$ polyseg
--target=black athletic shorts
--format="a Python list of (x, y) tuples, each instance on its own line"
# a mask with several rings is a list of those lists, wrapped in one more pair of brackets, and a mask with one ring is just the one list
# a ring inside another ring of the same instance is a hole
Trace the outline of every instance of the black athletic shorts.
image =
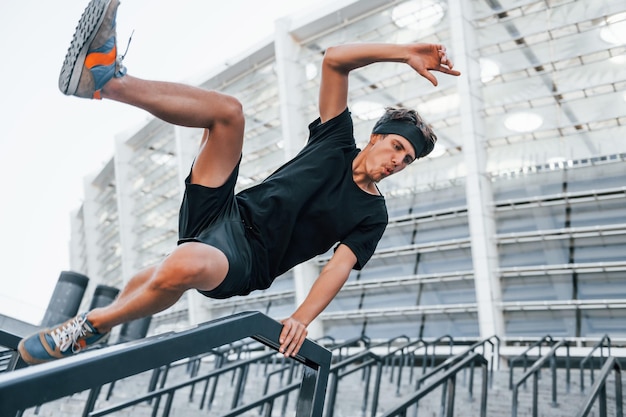
[(214, 247), (222, 251), (228, 259), (229, 269), (224, 281), (212, 291), (198, 291), (208, 297), (222, 299), (237, 295), (247, 295), (254, 289), (251, 284), (251, 277), (253, 273), (252, 251), (245, 232), (245, 226), (241, 218), (234, 191), (239, 169), (239, 163), (233, 171), (225, 184), (217, 188), (212, 188), (190, 183), (191, 174), (185, 179), (185, 193), (180, 211), (179, 224), (179, 245), (186, 242), (201, 242)]

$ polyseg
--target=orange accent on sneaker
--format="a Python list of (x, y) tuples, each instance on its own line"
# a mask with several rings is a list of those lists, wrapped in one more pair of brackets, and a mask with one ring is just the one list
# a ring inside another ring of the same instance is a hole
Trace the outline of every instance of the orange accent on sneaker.
[(96, 90), (93, 95), (92, 98), (97, 100), (101, 100), (102, 98), (101, 94), (101, 90)]
[(97, 66), (108, 66), (114, 64), (117, 57), (116, 46), (109, 51), (105, 53), (99, 52), (95, 52), (91, 53), (86, 56), (84, 64), (86, 68), (91, 69)]

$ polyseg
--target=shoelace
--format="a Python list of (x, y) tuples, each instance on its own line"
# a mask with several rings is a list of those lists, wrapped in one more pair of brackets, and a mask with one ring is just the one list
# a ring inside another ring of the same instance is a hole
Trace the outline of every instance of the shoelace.
[(81, 346), (76, 342), (79, 338), (87, 334), (87, 330), (84, 325), (86, 321), (86, 316), (80, 317), (80, 316), (73, 319), (73, 320), (62, 327), (56, 329), (50, 333), (51, 336), (61, 352), (65, 352), (71, 347), (73, 353), (77, 353), (81, 350)]
[(116, 72), (116, 76), (120, 77), (126, 74), (127, 71), (125, 66), (123, 65), (123, 61), (129, 49), (132, 38), (134, 34), (134, 30), (133, 30), (128, 40), (125, 50), (123, 54), (117, 56), (116, 61), (117, 59), (117, 66), (118, 70)]
[(123, 60), (125, 57), (129, 49), (132, 38), (134, 34), (134, 29), (131, 33), (131, 34), (129, 37), (126, 48), (123, 54), (121, 55), (120, 60)]

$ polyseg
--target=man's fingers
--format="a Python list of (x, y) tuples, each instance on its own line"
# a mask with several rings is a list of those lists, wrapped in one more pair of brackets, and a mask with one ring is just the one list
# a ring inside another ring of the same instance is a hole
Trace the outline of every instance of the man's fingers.
[(308, 332), (306, 328), (303, 324), (291, 319), (286, 319), (282, 321), (283, 325), (283, 328), (279, 337), (280, 346), (278, 351), (285, 356), (295, 356), (298, 352), (304, 341)]
[(435, 86), (439, 85), (438, 84), (438, 82), (435, 76), (426, 69), (425, 69), (418, 71), (420, 75), (421, 75), (428, 80)]
[(454, 70), (450, 68), (443, 66), (442, 66), (437, 70), (443, 73), (455, 76), (459, 76), (461, 74), (460, 71)]
[(279, 337), (279, 342), (282, 344), (280, 345), (284, 344), (287, 337), (291, 328), (291, 324), (288, 320), (284, 320), (280, 323), (284, 324)]
[(295, 355), (297, 352), (297, 348), (299, 339), (297, 335), (295, 335), (295, 336), (291, 338), (289, 345), (284, 353), (285, 356), (287, 357)]
[(306, 338), (307, 332), (305, 328), (303, 328), (294, 335), (291, 339), (289, 346), (285, 352), (285, 356), (294, 356), (298, 353)]
[(441, 49), (443, 50), (439, 50), (439, 59), (441, 64), (444, 65), (445, 65), (451, 68), (453, 67), (453, 63), (452, 62), (447, 55), (445, 49)]
[(447, 54), (445, 47), (441, 47), (438, 51), (439, 57), (440, 62), (439, 67), (437, 70), (438, 71), (451, 75), (457, 76), (461, 74), (459, 71), (454, 70), (454, 64)]
[(292, 328), (292, 324), (289, 320), (285, 320), (281, 322), (284, 324), (279, 337), (279, 341), (280, 345), (279, 350), (280, 353), (284, 353), (287, 347), (291, 341), (290, 333)]

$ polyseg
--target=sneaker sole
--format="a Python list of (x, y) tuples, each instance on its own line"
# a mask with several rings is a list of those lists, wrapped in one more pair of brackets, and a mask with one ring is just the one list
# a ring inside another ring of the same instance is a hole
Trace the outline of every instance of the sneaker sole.
[(59, 88), (64, 95), (73, 95), (77, 90), (89, 46), (99, 29), (104, 19), (106, 11), (112, 0), (92, 0), (85, 9), (80, 19), (64, 61), (59, 78)]

